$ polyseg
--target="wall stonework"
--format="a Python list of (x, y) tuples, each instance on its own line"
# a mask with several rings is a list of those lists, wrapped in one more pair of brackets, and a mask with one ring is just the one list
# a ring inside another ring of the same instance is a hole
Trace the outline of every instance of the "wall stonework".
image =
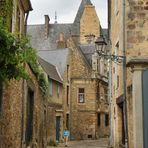
[[(108, 0), (110, 1), (110, 15), (111, 13), (109, 20), (111, 23), (109, 27), (110, 29), (110, 37), (112, 44), (112, 48), (111, 50), (113, 54), (119, 55), (123, 55), (123, 44), (124, 44), (126, 52), (126, 56), (127, 64), (132, 58), (142, 59), (146, 58), (148, 54), (148, 49), (147, 51), (148, 43), (148, 11), (147, 7), (148, 5), (147, 1), (143, 0), (125, 0), (125, 18), (123, 18), (123, 6), (121, 1), (112, 0), (112, 1)], [(121, 100), (122, 99), (123, 89), (123, 65), (118, 65), (112, 62), (112, 117), (113, 125), (114, 129), (112, 129), (113, 133), (113, 137), (114, 141), (112, 143), (114, 147), (118, 147), (123, 143), (122, 139), (123, 135), (122, 136), (123, 130), (122, 131), (123, 118), (123, 112), (121, 109), (121, 104), (124, 102), (120, 102), (117, 106), (117, 100)], [(128, 143), (130, 148), (134, 148), (134, 141), (133, 122), (133, 100), (133, 85), (132, 81), (133, 75), (131, 67), (127, 67), (126, 72), (126, 88), (127, 112), (128, 134)], [(125, 34), (125, 43), (123, 43), (123, 34)], [(124, 28), (122, 27), (125, 27), (125, 32), (122, 32)], [(125, 25), (123, 25), (123, 22), (125, 22)]]
[[(24, 147), (25, 145), (25, 141), (26, 122), (27, 118), (26, 114), (27, 90), (30, 86), (23, 80), (19, 81), (13, 80), (10, 83), (5, 85), (3, 97), (3, 101), (2, 108), (3, 108), (2, 113), (0, 119), (0, 147), (9, 148), (9, 147), (14, 148), (20, 148), (22, 144)], [(44, 102), (44, 98), (36, 80), (35, 76), (33, 75), (28, 66), (26, 68), (29, 74), (31, 75), (32, 81), (34, 88), (34, 100), (33, 121), (33, 137), (31, 142), (30, 145), (35, 145), (41, 147), (43, 146), (44, 130), (44, 105), (43, 107)]]
[[(96, 13), (95, 8), (94, 6), (90, 5), (86, 5), (84, 9), (84, 11), (80, 21), (80, 43), (83, 44), (94, 43), (94, 42), (97, 38), (98, 37), (100, 36), (100, 24), (99, 19)], [(92, 40), (91, 38), (90, 34), (91, 35), (94, 35), (94, 39), (93, 36), (92, 36)], [(89, 36), (90, 36), (90, 40), (92, 41), (89, 41)]]
[[(108, 105), (103, 102), (102, 105), (99, 101), (100, 98), (98, 94), (98, 87), (103, 87), (104, 85), (105, 84), (99, 85), (99, 82), (97, 78), (92, 78), (92, 71), (90, 66), (84, 58), (84, 56), (76, 45), (72, 39), (68, 39), (67, 45), (70, 50), (70, 58), (71, 56), (70, 64), (71, 68), (70, 83), (70, 123), (71, 139), (79, 140), (82, 139), (95, 139), (100, 137), (104, 137), (108, 135), (109, 135), (109, 126), (107, 127), (103, 126), (104, 122), (104, 118), (102, 118), (102, 124), (103, 130), (99, 127), (97, 123), (98, 121), (98, 112), (108, 113)], [(78, 92), (79, 88), (84, 88), (85, 94), (85, 102), (83, 103), (79, 103), (78, 98)], [(105, 96), (103, 96), (103, 99), (105, 99)], [(107, 85), (104, 86), (107, 87)]]

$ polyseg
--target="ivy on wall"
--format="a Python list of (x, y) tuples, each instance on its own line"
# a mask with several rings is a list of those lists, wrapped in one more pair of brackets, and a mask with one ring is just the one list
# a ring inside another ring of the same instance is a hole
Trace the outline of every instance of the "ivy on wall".
[(5, 26), (5, 28), (6, 26), (8, 30), (9, 28), (11, 23), (11, 19), (13, 10), (13, 0), (0, 0), (0, 17), (1, 17), (5, 18), (3, 19), (3, 23)]
[(39, 84), (45, 96), (47, 94), (48, 90), (48, 86), (45, 75), (43, 75), (43, 71), (41, 70), (40, 69), (37, 60), (36, 50), (32, 48), (29, 44), (29, 39), (26, 37), (21, 37), (21, 38), (17, 35), (15, 35), (9, 32), (3, 22), (3, 19), (0, 18), (0, 80), (4, 81), (8, 81), (12, 79), (20, 80), (21, 78), (26, 79), (30, 79), (30, 77), (26, 70), (25, 69), (24, 65), (25, 63), (29, 64), (33, 72), (37, 78)]
[(47, 77), (45, 73), (37, 61), (35, 62), (29, 62), (29, 64), (38, 81), (40, 87), (42, 91), (45, 96), (48, 96), (49, 92), (48, 90), (49, 90), (48, 82)]

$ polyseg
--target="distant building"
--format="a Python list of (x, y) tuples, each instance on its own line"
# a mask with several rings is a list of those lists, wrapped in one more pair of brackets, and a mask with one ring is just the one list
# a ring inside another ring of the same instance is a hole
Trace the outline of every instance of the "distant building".
[(63, 103), (64, 92), (63, 81), (61, 77), (59, 72), (58, 71), (57, 67), (56, 67), (48, 62), (47, 62), (39, 57), (38, 59), (39, 63), (42, 67), (45, 72), (46, 78), (47, 76), (48, 89), (47, 102), (47, 109), (45, 113), (46, 115), (46, 127), (45, 127), (47, 139), (47, 143), (51, 141), (56, 141), (60, 142), (62, 140), (63, 130), (64, 130), (63, 127), (64, 114)]
[(107, 64), (99, 59), (99, 57), (95, 52), (95, 41), (100, 35), (104, 35), (106, 38), (107, 31), (106, 29), (102, 29), (100, 25), (99, 19), (96, 13), (95, 8), (92, 4), (90, 0), (82, 0), (82, 1), (73, 24), (68, 24), (51, 24), (48, 15), (45, 15), (45, 24), (41, 25), (28, 25), (28, 34), (32, 36), (31, 44), (35, 49), (36, 47), (39, 57), (53, 65), (56, 66), (59, 72), (62, 79), (64, 91), (63, 94), (63, 102), (64, 116), (63, 120), (64, 121), (60, 120), (61, 124), (63, 122), (64, 128), (70, 129), (70, 135), (71, 139), (96, 139), (96, 138), (109, 136), (109, 116), (108, 99), (107, 101), (108, 93), (108, 83)]

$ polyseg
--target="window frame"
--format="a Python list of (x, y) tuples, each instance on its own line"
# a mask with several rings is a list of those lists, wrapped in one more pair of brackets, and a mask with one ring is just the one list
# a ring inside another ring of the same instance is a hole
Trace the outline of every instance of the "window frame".
[[(78, 90), (78, 103), (82, 104), (85, 103), (85, 89), (84, 87), (79, 87)], [(80, 92), (80, 89), (83, 89), (84, 91), (84, 92)], [(83, 97), (82, 100), (84, 101), (81, 101), (81, 97)]]
[(49, 78), (49, 95), (52, 96), (53, 94), (53, 84), (52, 79)]
[(105, 127), (109, 126), (109, 114), (106, 113), (105, 116)]
[(57, 82), (57, 95), (59, 98), (60, 94), (60, 84), (61, 83)]

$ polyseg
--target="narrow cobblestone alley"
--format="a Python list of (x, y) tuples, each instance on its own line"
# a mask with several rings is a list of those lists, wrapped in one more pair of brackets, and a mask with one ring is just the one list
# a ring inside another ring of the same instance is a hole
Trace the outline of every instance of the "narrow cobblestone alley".
[[(107, 148), (108, 143), (108, 139), (102, 138), (104, 139), (94, 140), (90, 140), (76, 141), (71, 141), (68, 143), (68, 147), (73, 148)], [(65, 148), (64, 144), (60, 144), (56, 147), (62, 148)], [(55, 147), (50, 146), (47, 148), (53, 148)]]

